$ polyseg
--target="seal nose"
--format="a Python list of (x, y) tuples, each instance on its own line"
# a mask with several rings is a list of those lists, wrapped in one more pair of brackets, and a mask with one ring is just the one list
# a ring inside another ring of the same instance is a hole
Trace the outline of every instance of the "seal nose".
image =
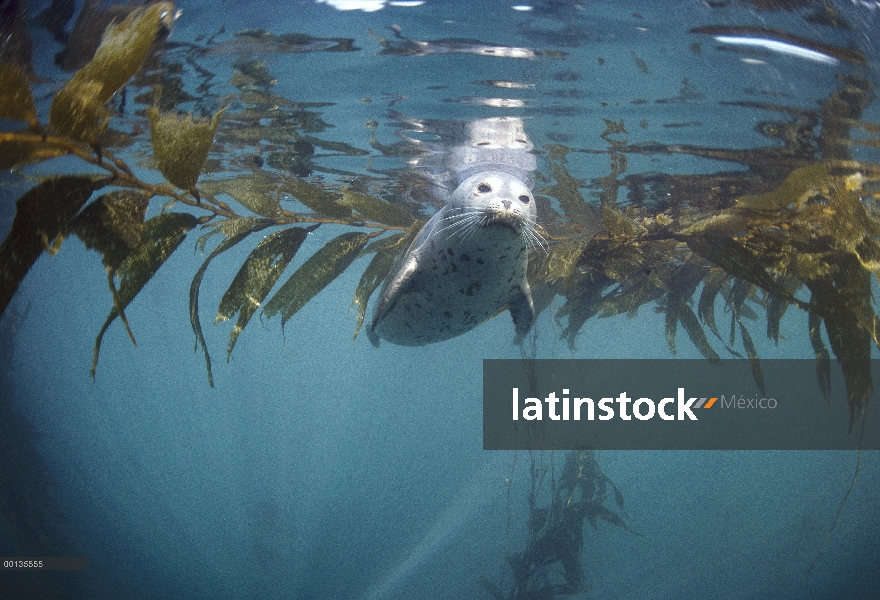
[(511, 207), (511, 201), (509, 200), (502, 200), (502, 205), (503, 203), (504, 208), (509, 210)]

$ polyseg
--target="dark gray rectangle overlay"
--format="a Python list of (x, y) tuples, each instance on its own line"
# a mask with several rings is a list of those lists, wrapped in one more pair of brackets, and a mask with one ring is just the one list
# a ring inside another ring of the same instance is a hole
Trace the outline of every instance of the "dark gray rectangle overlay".
[(88, 570), (88, 561), (87, 557), (7, 557), (5, 558), (0, 558), (0, 570), (17, 570), (28, 571), (51, 570)]
[[(867, 419), (857, 409), (852, 426), (849, 395), (840, 363), (833, 360), (821, 364), (814, 360), (760, 360), (760, 373), (764, 386), (762, 392), (749, 360), (725, 360), (717, 364), (702, 360), (483, 360), (484, 450), (538, 449), (703, 450), (829, 450), (880, 449), (880, 416), (870, 414), (880, 409), (874, 397), (867, 402)], [(880, 381), (880, 361), (865, 361), (854, 366), (849, 364), (850, 384), (870, 394), (871, 381)], [(830, 388), (826, 399), (816, 370), (826, 372), (830, 371)]]

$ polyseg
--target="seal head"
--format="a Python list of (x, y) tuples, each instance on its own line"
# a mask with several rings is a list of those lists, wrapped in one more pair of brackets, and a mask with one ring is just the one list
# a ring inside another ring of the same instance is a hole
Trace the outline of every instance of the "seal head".
[(394, 266), (384, 284), (380, 300), (368, 332), (371, 341), (378, 347), (380, 338), (399, 345), (418, 346), (446, 340), (468, 331), (507, 308), (513, 317), (518, 342), (528, 333), (534, 319), (534, 310), (526, 274), (530, 246), (543, 245), (543, 241), (536, 231), (536, 210), (534, 198), (528, 186), (515, 176), (503, 171), (486, 171), (471, 175), (456, 188), (449, 201), (422, 229)]

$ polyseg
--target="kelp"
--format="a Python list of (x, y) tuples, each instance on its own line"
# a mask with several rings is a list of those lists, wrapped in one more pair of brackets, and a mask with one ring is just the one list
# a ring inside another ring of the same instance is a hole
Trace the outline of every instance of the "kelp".
[(615, 206), (608, 204), (603, 204), (602, 209), (602, 218), (606, 229), (609, 235), (614, 236), (620, 236), (633, 237), (641, 235), (648, 232), (645, 228), (629, 218)]
[[(199, 314), (199, 293), (202, 280), (207, 269), (212, 260), (227, 250), (231, 248), (243, 240), (251, 233), (265, 227), (267, 225), (252, 219), (240, 219), (229, 223), (233, 226), (227, 228), (224, 239), (219, 243), (204, 261), (191, 282), (189, 303), (190, 311), (190, 320), (196, 339), (196, 350), (201, 347), (204, 354), (209, 385), (213, 387), (213, 376), (210, 355), (204, 337)], [(208, 233), (200, 239), (204, 248), (204, 237), (212, 235)]]
[[(412, 235), (415, 218), (407, 209), (355, 188), (329, 186), (264, 170), (262, 158), (246, 164), (252, 172), (198, 183), (225, 108), (206, 119), (178, 113), (164, 91), (154, 95), (159, 106), (147, 107), (153, 153), (148, 161), (170, 184), (191, 194), (183, 196), (171, 187), (146, 183), (122, 160), (98, 145), (110, 114), (107, 102), (141, 67), (159, 30), (170, 25), (173, 5), (160, 3), (139, 8), (127, 5), (120, 8), (123, 19), (107, 27), (94, 54), (56, 94), (50, 110), (47, 136), (38, 120), (26, 77), (19, 68), (6, 64), (0, 65), (0, 118), (23, 121), (29, 129), (0, 134), (0, 166), (8, 168), (70, 154), (108, 172), (109, 177), (67, 176), (46, 179), (19, 199), (16, 223), (0, 249), (3, 310), (34, 261), (44, 251), (57, 252), (65, 235), (75, 234), (101, 255), (114, 305), (96, 338), (92, 374), (96, 368), (102, 339), (112, 322), (120, 317), (133, 343), (135, 339), (124, 310), (197, 224), (209, 228), (195, 243), (202, 251), (212, 236), (223, 235), (194, 275), (190, 288), (190, 318), (198, 347), (204, 352), (209, 381), (213, 385), (211, 360), (199, 317), (199, 289), (212, 260), (247, 239), (248, 234), (275, 226), (282, 226), (254, 247), (222, 298), (215, 322), (239, 316), (230, 334), (227, 360), (241, 332), (264, 301), (310, 233), (323, 222), (378, 229), (377, 233), (343, 233), (307, 260), (267, 305), (269, 316), (280, 310), (283, 323), (349, 266), (372, 238), (387, 231), (407, 232), (389, 236), (370, 250), (383, 260), (373, 263), (371, 285), (361, 287), (357, 295), (366, 301), (379, 282), (375, 269), (393, 259), (392, 248)], [(264, 111), (247, 119), (234, 114), (224, 139), (246, 130), (257, 132), (252, 141), (285, 141), (292, 136), (300, 146), (356, 155), (365, 153), (349, 145), (305, 135), (329, 128), (311, 108), (328, 105), (295, 103), (267, 92), (275, 82), (262, 62), (240, 59), (233, 77), (251, 111)], [(313, 40), (295, 36), (273, 37), (257, 32), (244, 33), (239, 37), (313, 50)], [(206, 215), (166, 212), (144, 221), (153, 197), (165, 198), (164, 211), (178, 202)], [(292, 213), (280, 203), (293, 197), (315, 214)], [(252, 128), (250, 118), (271, 117), (271, 126)], [(108, 185), (117, 188), (89, 203), (93, 191)], [(88, 3), (83, 13), (100, 12), (94, 3)], [(199, 73), (213, 78), (204, 68)]]
[(356, 289), (352, 305), (357, 307), (356, 322), (356, 328), (352, 339), (355, 341), (365, 321), (368, 301), (374, 292), (385, 279), (391, 270), (398, 255), (417, 233), (420, 228), (413, 227), (407, 234), (397, 234), (383, 238), (365, 248), (364, 252), (371, 251), (376, 253), (362, 275)]
[(0, 170), (4, 170), (34, 162), (38, 162), (67, 154), (66, 150), (38, 140), (29, 140), (25, 141), (0, 139)]
[(257, 215), (270, 218), (279, 217), (282, 211), (280, 204), (278, 185), (271, 178), (258, 174), (250, 174), (222, 180), (203, 181), (198, 188), (202, 191), (215, 196), (222, 193), (228, 195), (241, 205)]
[[(174, 9), (170, 3), (121, 6), (93, 56), (70, 43), (68, 56), (84, 65), (53, 97), (47, 126), (40, 123), (28, 85), (27, 66), (0, 64), (0, 117), (22, 128), (0, 134), (0, 168), (7, 169), (68, 154), (104, 175), (67, 175), (40, 180), (18, 200), (12, 230), (0, 247), (0, 315), (41, 252), (57, 252), (66, 236), (75, 235), (101, 256), (113, 305), (94, 342), (93, 377), (104, 335), (118, 317), (135, 341), (125, 311), (197, 226), (204, 227), (194, 246), (202, 252), (215, 243), (194, 274), (189, 291), (190, 322), (213, 386), (212, 361), (200, 318), (200, 289), (214, 260), (234, 249), (248, 254), (236, 273), (213, 273), (225, 289), (213, 323), (234, 319), (225, 356), (229, 361), (240, 335), (261, 309), (267, 319), (281, 313), (282, 327), (360, 258), (365, 258), (353, 298), (355, 339), (365, 323), (368, 303), (434, 206), (419, 195), (426, 184), (392, 172), (347, 173), (321, 166), (328, 153), (362, 157), (367, 151), (326, 137), (333, 127), (319, 111), (331, 102), (300, 103), (269, 91), (278, 82), (265, 63), (249, 53), (354, 50), (352, 40), (249, 30), (229, 41), (166, 45), (157, 60), (142, 68)], [(643, 305), (662, 312), (669, 351), (681, 351), (681, 331), (706, 360), (718, 361), (720, 347), (750, 363), (755, 381), (763, 391), (763, 373), (753, 333), (763, 315), (768, 337), (778, 344), (783, 316), (790, 310), (805, 313), (820, 390), (830, 398), (832, 355), (843, 370), (852, 426), (865, 415), (873, 386), (870, 373), (872, 345), (880, 347), (880, 321), (873, 307), (871, 276), (880, 277), (880, 165), (852, 159), (852, 146), (876, 147), (880, 125), (859, 121), (874, 94), (869, 80), (848, 74), (816, 110), (757, 102), (727, 103), (782, 118), (756, 123), (756, 131), (773, 142), (764, 148), (736, 149), (645, 142), (629, 145), (626, 122), (607, 118), (599, 134), (606, 150), (549, 145), (536, 151), (546, 156), (548, 173), (535, 173), (541, 220), (550, 247), (531, 254), (528, 271), (536, 312), (552, 311), (559, 335), (574, 350), (580, 332), (593, 317), (634, 316)], [(495, 598), (545, 598), (582, 592), (586, 584), (580, 558), (585, 522), (627, 529), (622, 494), (599, 469), (592, 452), (569, 452), (545, 504), (532, 493), (525, 546), (508, 557), (513, 586), (485, 584)], [(628, 173), (630, 155), (657, 156), (676, 153), (736, 163), (743, 168), (709, 174)], [(534, 51), (456, 40), (421, 42), (399, 36), (396, 42), (383, 41), (384, 53), (404, 55), (456, 52), (535, 57)], [(234, 91), (221, 102), (211, 88), (217, 75), (200, 65), (201, 57), (236, 53), (230, 84)], [(141, 179), (114, 149), (137, 144), (153, 174)], [(586, 155), (607, 155), (608, 172), (581, 180), (578, 162)], [(419, 147), (379, 144), (372, 120), (370, 147), (390, 157), (419, 156)], [(114, 109), (132, 123), (129, 133), (105, 132), (115, 94)], [(680, 103), (699, 97), (685, 79), (678, 97), (657, 101)], [(823, 46), (821, 50), (857, 64), (859, 55)], [(723, 334), (715, 303), (724, 303), (730, 325)], [(305, 259), (277, 290), (280, 279), (299, 255)], [(309, 235), (321, 225), (332, 226), (336, 237)], [(109, 15), (89, 0), (81, 14)], [(186, 70), (195, 70), (198, 89), (187, 88)], [(215, 137), (227, 151), (208, 158)], [(145, 143), (145, 112), (153, 144)], [(637, 67), (650, 71), (642, 59), (633, 54)], [(223, 171), (206, 182), (204, 171)], [(850, 140), (851, 129), (866, 137)]]
[[(581, 553), (584, 542), (584, 525), (586, 520), (596, 530), (600, 520), (638, 536), (621, 517), (624, 507), (624, 497), (610, 479), (601, 472), (593, 451), (577, 450), (566, 453), (562, 469), (557, 480), (550, 481), (548, 493), (549, 500), (545, 505), (542, 501), (545, 470), (533, 454), (530, 468), (531, 490), (529, 497), (528, 539), (524, 549), (509, 555), (506, 559), (514, 580), (508, 591), (484, 578), (481, 583), (496, 599), (521, 600), (581, 594), (587, 589), (584, 570), (581, 564)], [(613, 490), (615, 509), (607, 507), (609, 488)]]
[(558, 161), (551, 162), (551, 174), (555, 181), (553, 185), (537, 188), (536, 195), (543, 195), (557, 200), (565, 216), (577, 224), (588, 226), (595, 220), (595, 214), (590, 204), (585, 201), (579, 190), (586, 182), (576, 179), (570, 175), (564, 164), (565, 156), (570, 150), (558, 145), (555, 150), (551, 149), (554, 154), (559, 157)]
[(188, 232), (196, 226), (198, 219), (189, 213), (164, 213), (145, 222), (140, 242), (125, 258), (116, 271), (116, 275), (120, 281), (113, 308), (101, 328), (96, 338), (91, 373), (93, 378), (96, 372), (101, 343), (104, 335), (111, 324), (124, 310), (184, 240)]
[(0, 11), (0, 38), (2, 42), (0, 46), (0, 60), (13, 65), (25, 72), (31, 72), (32, 68), (31, 61), (33, 53), (33, 42), (30, 32), (27, 28), (27, 23), (29, 19), (27, 3), (23, 1), (11, 1), (5, 0)]
[(370, 195), (351, 190), (344, 190), (341, 204), (349, 207), (368, 220), (398, 227), (409, 227), (415, 219), (409, 212), (402, 208)]
[(282, 190), (290, 194), (305, 206), (324, 216), (339, 219), (349, 219), (352, 215), (351, 207), (341, 204), (338, 196), (315, 184), (296, 178), (286, 178), (283, 182)]
[(171, 2), (160, 2), (134, 11), (121, 23), (109, 25), (104, 32), (101, 43), (91, 60), (74, 74), (70, 81), (55, 94), (50, 111), (49, 124), (57, 133), (97, 145), (97, 138), (106, 128), (110, 112), (105, 106), (110, 99), (140, 68), (159, 30), (160, 23), (173, 9)]
[(266, 305), (263, 312), (269, 319), (280, 312), (282, 316), (282, 326), (312, 298), (347, 269), (370, 239), (370, 235), (357, 232), (349, 232), (332, 239), (311, 257), (291, 276)]
[(55, 55), (55, 63), (64, 70), (72, 72), (82, 67), (91, 60), (100, 44), (104, 31), (110, 23), (122, 21), (134, 11), (141, 7), (141, 3), (131, 2), (106, 4), (96, 0), (86, 0), (80, 9), (71, 31), (65, 41), (65, 47)]
[(149, 203), (149, 197), (141, 192), (129, 190), (117, 190), (101, 196), (91, 203), (72, 220), (68, 229), (79, 237), (89, 249), (94, 249), (102, 255), (102, 262), (108, 270), (115, 270), (140, 242), (143, 233), (145, 216)]
[(0, 61), (0, 119), (6, 119), (23, 121), (33, 128), (38, 127), (36, 109), (30, 91), (25, 74), (10, 63)]
[(229, 320), (238, 313), (239, 317), (231, 332), (227, 353), (228, 362), (238, 337), (253, 315), (263, 302), (314, 227), (309, 228), (293, 227), (280, 230), (262, 240), (244, 262), (221, 300), (215, 322)]
[[(151, 137), (154, 155), (161, 173), (169, 182), (178, 187), (190, 191), (194, 191), (194, 187), (207, 159), (223, 110), (217, 111), (210, 120), (195, 118), (191, 115), (163, 114), (151, 106), (146, 112), (151, 124)], [(198, 194), (193, 192), (198, 199)]]
[(85, 204), (95, 190), (108, 183), (109, 179), (95, 176), (49, 176), (16, 201), (16, 215), (10, 232), (0, 246), (0, 315), (4, 312), (24, 277), (42, 253), (58, 245), (65, 235), (70, 221)]

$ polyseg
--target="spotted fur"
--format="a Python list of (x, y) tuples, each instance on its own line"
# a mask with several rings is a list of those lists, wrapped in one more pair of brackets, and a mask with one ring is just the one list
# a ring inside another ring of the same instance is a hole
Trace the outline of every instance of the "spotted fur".
[(467, 332), (506, 308), (510, 310), (519, 340), (528, 332), (534, 319), (534, 310), (526, 274), (530, 247), (545, 244), (536, 230), (536, 211), (534, 198), (528, 186), (515, 176), (504, 171), (486, 171), (469, 176), (455, 190), (449, 202), (423, 228), (387, 278), (368, 333), (372, 343), (378, 347), (380, 338), (399, 345), (418, 346), (446, 340)]

